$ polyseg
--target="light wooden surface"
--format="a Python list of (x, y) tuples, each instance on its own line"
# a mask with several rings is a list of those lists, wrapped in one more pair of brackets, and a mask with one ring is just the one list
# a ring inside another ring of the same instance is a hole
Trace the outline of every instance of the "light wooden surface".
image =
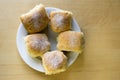
[[(0, 0), (0, 80), (120, 80), (120, 0)], [(81, 55), (79, 57), (76, 61), (66, 72), (59, 74), (51, 76), (47, 76), (42, 73), (36, 71), (27, 66), (23, 61), (19, 55), (18, 52), (16, 45), (16, 35), (18, 27), (20, 23), (19, 17), (21, 14), (26, 12), (31, 9), (37, 4), (40, 4), (38, 3), (43, 3), (44, 5), (49, 6), (57, 7), (63, 9), (68, 10), (73, 12), (76, 19), (81, 27), (82, 30), (85, 34), (85, 46), (84, 53)]]

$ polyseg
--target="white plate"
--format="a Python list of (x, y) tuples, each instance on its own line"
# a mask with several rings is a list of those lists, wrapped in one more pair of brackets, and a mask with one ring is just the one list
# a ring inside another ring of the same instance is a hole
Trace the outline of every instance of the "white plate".
[[(32, 68), (36, 70), (41, 72), (45, 72), (44, 68), (43, 68), (41, 60), (36, 58), (32, 58), (29, 56), (27, 51), (25, 47), (24, 40), (23, 38), (28, 34), (26, 30), (22, 24), (23, 23), (21, 23), (18, 29), (17, 36), (17, 40), (16, 38), (17, 42), (17, 47), (20, 55), (26, 64), (30, 66)], [(58, 34), (55, 33), (50, 30), (52, 29), (47, 28), (46, 31), (47, 29), (47, 34), (50, 42), (51, 44), (51, 50), (56, 50), (56, 45), (57, 41), (56, 43), (56, 38)], [(74, 53), (72, 52), (67, 55), (68, 57), (68, 66), (70, 66), (77, 58), (79, 54), (78, 53)], [(72, 20), (72, 27), (73, 25), (72, 30), (75, 31), (81, 31), (79, 26), (74, 18)], [(46, 7), (46, 10), (48, 14), (49, 15), (51, 11), (60, 11), (61, 9), (50, 7)]]

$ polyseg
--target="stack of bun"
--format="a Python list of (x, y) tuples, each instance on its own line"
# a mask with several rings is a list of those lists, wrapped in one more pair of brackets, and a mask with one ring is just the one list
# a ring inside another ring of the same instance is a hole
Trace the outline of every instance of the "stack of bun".
[[(27, 13), (24, 14), (20, 16), (21, 21), (28, 33), (28, 34), (24, 39), (26, 47), (27, 50), (29, 55), (34, 58), (39, 57), (41, 57), (43, 66), (44, 66), (45, 72), (47, 75), (56, 74), (65, 71), (67, 68), (67, 59), (68, 59), (64, 52), (65, 51), (72, 51), (78, 53), (78, 54), (82, 52), (82, 47), (83, 33), (81, 32), (72, 31), (72, 13), (68, 11), (51, 11), (50, 15), (48, 17), (48, 14), (45, 9), (45, 6), (41, 4), (34, 7), (34, 8)], [(52, 31), (59, 34), (57, 38), (56, 37), (57, 43), (57, 45), (56, 46), (58, 50), (51, 51), (51, 45), (52, 45), (49, 40), (46, 34), (43, 32), (42, 31), (48, 27), (49, 29), (50, 27)]]

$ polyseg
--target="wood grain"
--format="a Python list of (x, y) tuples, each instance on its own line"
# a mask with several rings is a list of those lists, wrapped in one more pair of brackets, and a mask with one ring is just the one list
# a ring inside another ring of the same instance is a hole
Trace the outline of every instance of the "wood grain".
[[(120, 0), (0, 0), (0, 31), (0, 80), (51, 80), (120, 80)], [(24, 13), (31, 9), (37, 4), (40, 4), (38, 3), (42, 3), (47, 6), (51, 6), (60, 8), (66, 10), (72, 11), (74, 15), (75, 19), (76, 19), (85, 35), (85, 44), (84, 53), (81, 55), (79, 57), (73, 65), (65, 72), (60, 74), (49, 76), (47, 76), (42, 73), (36, 71), (27, 66), (20, 57), (16, 46), (16, 35), (18, 27), (20, 23), (19, 16)]]

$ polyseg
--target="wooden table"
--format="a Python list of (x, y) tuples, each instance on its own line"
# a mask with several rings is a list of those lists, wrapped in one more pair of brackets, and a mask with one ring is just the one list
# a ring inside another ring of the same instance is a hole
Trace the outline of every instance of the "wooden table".
[[(0, 0), (0, 80), (120, 80), (120, 0)], [(57, 7), (66, 10), (72, 11), (81, 28), (85, 35), (85, 46), (84, 53), (81, 55), (79, 57), (73, 65), (65, 72), (60, 74), (49, 76), (47, 76), (42, 73), (36, 71), (27, 66), (23, 61), (18, 53), (18, 51), (16, 45), (16, 35), (18, 27), (20, 23), (20, 19), (19, 18), (21, 14), (26, 12), (31, 9), (37, 4), (38, 4), (41, 3), (47, 6)]]

